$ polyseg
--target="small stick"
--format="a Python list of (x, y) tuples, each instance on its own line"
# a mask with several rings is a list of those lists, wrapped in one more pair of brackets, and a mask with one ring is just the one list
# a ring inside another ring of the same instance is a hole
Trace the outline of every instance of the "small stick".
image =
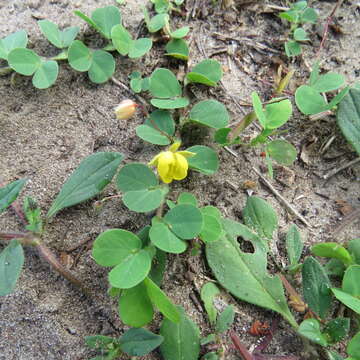
[(342, 231), (347, 225), (349, 225), (356, 220), (358, 220), (360, 217), (360, 209), (356, 209), (348, 215), (342, 219), (341, 223), (332, 231), (332, 235), (335, 235)]
[(336, 4), (328, 17), (326, 23), (324, 27), (324, 30), (321, 42), (319, 48), (317, 52), (316, 58), (318, 59), (320, 57), (320, 53), (324, 45), (327, 38), (328, 33), (330, 24), (332, 21), (335, 14), (338, 9), (342, 4), (344, 0), (338, 0)]
[(252, 167), (252, 169), (260, 178), (260, 179), (269, 189), (278, 199), (278, 200), (282, 202), (285, 207), (294, 215), (305, 225), (310, 228), (311, 228), (311, 226), (305, 218), (287, 201), (272, 185), (267, 179), (263, 177), (261, 173), (254, 167)]
[(326, 180), (327, 180), (338, 173), (339, 172), (359, 162), (360, 162), (360, 157), (355, 159), (354, 159), (347, 163), (348, 164), (343, 165), (338, 168), (332, 170), (323, 176), (323, 179)]

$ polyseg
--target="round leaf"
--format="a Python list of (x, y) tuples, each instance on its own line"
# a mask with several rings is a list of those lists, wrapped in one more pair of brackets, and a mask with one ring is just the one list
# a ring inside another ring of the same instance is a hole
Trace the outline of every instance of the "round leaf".
[(170, 139), (164, 135), (162, 135), (159, 131), (154, 128), (147, 125), (141, 125), (136, 127), (136, 132), (137, 136), (146, 141), (153, 144), (160, 145), (169, 145), (170, 143)]
[(109, 281), (111, 286), (122, 289), (128, 289), (133, 287), (137, 285), (144, 280), (150, 271), (152, 259), (148, 251), (144, 250), (140, 250), (127, 256), (122, 262), (111, 270), (109, 274)]
[(350, 341), (348, 344), (347, 349), (347, 351), (348, 355), (354, 358), (353, 360), (359, 359), (360, 357), (360, 332), (358, 332)]
[(301, 16), (301, 22), (304, 23), (314, 23), (314, 25), (317, 21), (318, 16), (316, 11), (312, 8), (306, 8), (302, 15)]
[(295, 160), (296, 160), (297, 154), (296, 148), (291, 144), (288, 142), (284, 140), (274, 140), (267, 145), (266, 149), (270, 157), (274, 159), (280, 164), (287, 166), (288, 166), (292, 165)]
[(324, 99), (319, 92), (311, 87), (306, 85), (302, 85), (296, 90), (295, 97), (295, 101), (297, 106), (302, 113), (306, 115), (310, 115), (319, 113), (323, 111), (327, 110), (327, 104)]
[(69, 47), (74, 40), (80, 30), (81, 29), (77, 26), (73, 27), (71, 27), (67, 28), (60, 32), (60, 36), (62, 44), (62, 48), (66, 48)]
[(130, 232), (125, 230), (119, 229), (111, 229), (113, 230), (108, 230), (99, 235), (95, 241), (93, 247), (92, 255), (97, 263), (103, 266), (113, 266), (118, 264), (125, 260), (129, 255), (136, 251), (140, 249), (142, 245), (141, 240), (137, 236)]
[(166, 24), (169, 19), (169, 15), (167, 14), (158, 14), (151, 18), (150, 23), (149, 21), (148, 28), (149, 32), (156, 32), (163, 28)]
[(129, 54), (128, 53), (129, 58), (138, 58), (146, 54), (152, 47), (152, 40), (148, 38), (141, 38), (132, 42), (132, 46), (130, 47)]
[(170, 227), (171, 231), (175, 233), (179, 238), (184, 239), (192, 239), (197, 236), (200, 232), (203, 226), (203, 218), (201, 213), (199, 209), (192, 205), (186, 204), (180, 204), (173, 208), (165, 215), (164, 220)]
[(90, 80), (95, 83), (103, 83), (107, 81), (113, 74), (115, 70), (115, 61), (112, 55), (106, 51), (100, 50), (96, 50), (93, 52), (92, 63), (88, 72)]
[(217, 154), (214, 150), (206, 146), (200, 145), (196, 145), (186, 149), (187, 151), (194, 152), (196, 155), (188, 159), (187, 159), (190, 167), (202, 173), (207, 175), (211, 175), (215, 173), (218, 169), (219, 163)]
[(8, 62), (11, 68), (17, 72), (23, 75), (32, 75), (38, 68), (41, 64), (41, 58), (33, 51), (29, 49), (23, 48), (16, 48), (8, 54)]
[(294, 41), (287, 41), (285, 44), (285, 50), (286, 54), (288, 57), (297, 56), (301, 54), (302, 48), (301, 50), (301, 46), (298, 42)]
[(166, 252), (178, 254), (183, 252), (187, 249), (187, 244), (176, 236), (171, 232), (168, 226), (162, 223), (159, 223), (152, 226), (149, 233), (150, 238), (152, 243), (158, 248)]
[(275, 129), (281, 126), (286, 123), (292, 114), (292, 106), (290, 100), (286, 99), (279, 102), (274, 103), (266, 105), (265, 110), (265, 118), (266, 116), (265, 125), (265, 129)]
[(360, 297), (360, 285), (359, 281), (360, 277), (360, 265), (351, 265), (353, 266), (349, 266), (345, 272), (342, 283), (342, 290), (356, 297)]
[(151, 104), (156, 107), (162, 109), (174, 109), (181, 108), (185, 107), (189, 105), (189, 101), (188, 98), (176, 98), (174, 99), (151, 99)]
[(219, 62), (215, 60), (208, 59), (204, 60), (195, 66), (191, 72), (187, 74), (187, 79), (191, 82), (200, 83), (211, 86), (215, 86), (217, 82), (221, 79), (222, 75), (222, 71), (221, 66)]
[(49, 87), (53, 84), (54, 84), (57, 78), (59, 69), (56, 61), (44, 61), (36, 71), (33, 77), (32, 82), (35, 87), (40, 89), (44, 89)]
[(8, 58), (8, 53), (14, 49), (17, 48), (25, 48), (27, 45), (28, 39), (27, 34), (25, 30), (20, 30), (18, 31), (13, 33), (0, 40), (0, 59), (4, 59), (7, 60)]
[(182, 27), (170, 33), (170, 36), (174, 39), (180, 39), (186, 36), (190, 30), (191, 29), (187, 26), (183, 27)]
[(344, 76), (340, 74), (332, 72), (330, 72), (325, 74), (318, 77), (316, 82), (310, 86), (319, 92), (326, 92), (335, 90), (341, 87), (345, 82)]
[(124, 56), (128, 54), (132, 45), (133, 41), (131, 35), (120, 23), (112, 28), (111, 33), (112, 42), (114, 46), (119, 53)]
[(38, 24), (42, 32), (51, 44), (52, 44), (58, 48), (62, 48), (62, 44), (60, 32), (58, 26), (54, 23), (48, 20), (40, 20), (39, 19)]
[(111, 39), (111, 31), (114, 26), (121, 23), (121, 17), (119, 9), (115, 6), (107, 6), (105, 7), (96, 9), (92, 13), (91, 17), (94, 22), (99, 28), (101, 32), (107, 39)]
[(150, 115), (148, 119), (146, 119), (145, 124), (151, 127), (156, 127), (170, 135), (173, 135), (175, 131), (175, 125), (174, 121), (170, 112), (166, 110), (154, 110)]
[(218, 219), (212, 216), (206, 215), (202, 211), (204, 224), (200, 234), (200, 238), (206, 243), (218, 240), (222, 233), (222, 226)]
[(301, 335), (322, 346), (327, 346), (328, 344), (326, 339), (321, 332), (319, 322), (315, 319), (307, 319), (302, 322), (299, 327), (298, 331)]
[(166, 48), (167, 53), (166, 55), (174, 57), (183, 60), (188, 60), (189, 54), (189, 49), (187, 44), (184, 40), (180, 39), (174, 39), (167, 43)]
[(152, 96), (160, 98), (167, 98), (176, 97), (181, 95), (181, 87), (176, 77), (170, 70), (164, 68), (160, 68), (155, 70), (152, 74), (150, 78), (150, 87), (149, 89), (152, 95)]
[(294, 39), (297, 41), (305, 41), (310, 40), (307, 33), (304, 29), (300, 28), (297, 28), (294, 32)]
[(225, 106), (221, 103), (215, 100), (205, 100), (196, 104), (192, 109), (189, 116), (191, 120), (216, 129), (222, 128), (227, 126), (229, 121), (229, 115)]
[(88, 71), (92, 63), (92, 55), (91, 50), (87, 48), (85, 44), (78, 40), (75, 40), (71, 45), (68, 50), (68, 60), (71, 67), (76, 70), (81, 72)]
[(119, 305), (118, 309), (120, 318), (124, 324), (134, 327), (141, 327), (147, 324), (152, 321), (153, 315), (153, 309), (152, 304), (147, 294), (147, 290), (143, 283), (141, 283), (136, 286), (132, 288), (124, 290), (119, 300)]
[(116, 179), (116, 184), (119, 190), (123, 192), (133, 191), (137, 190), (141, 190), (158, 185), (158, 181), (155, 175), (151, 169), (147, 166), (143, 164), (139, 163), (132, 163), (126, 165), (122, 167)]
[(130, 191), (125, 193), (122, 199), (124, 203), (130, 210), (142, 213), (147, 212), (154, 210), (159, 207), (164, 198), (166, 192), (162, 189), (152, 189), (154, 190), (142, 189), (144, 190)]

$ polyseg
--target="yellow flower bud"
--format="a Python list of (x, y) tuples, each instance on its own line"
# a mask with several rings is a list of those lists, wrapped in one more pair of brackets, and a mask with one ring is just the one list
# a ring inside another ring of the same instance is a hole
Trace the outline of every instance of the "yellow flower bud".
[(138, 105), (136, 103), (129, 99), (125, 99), (127, 100), (123, 100), (115, 109), (114, 108), (116, 116), (118, 120), (126, 120), (132, 117), (134, 114)]
[(174, 180), (180, 180), (184, 179), (187, 175), (188, 169), (188, 163), (187, 158), (195, 155), (196, 154), (188, 151), (176, 151), (180, 146), (181, 142), (176, 142), (169, 147), (168, 151), (161, 152), (157, 155), (150, 161), (149, 165), (153, 165), (157, 167), (158, 173), (161, 179), (165, 183), (170, 183)]

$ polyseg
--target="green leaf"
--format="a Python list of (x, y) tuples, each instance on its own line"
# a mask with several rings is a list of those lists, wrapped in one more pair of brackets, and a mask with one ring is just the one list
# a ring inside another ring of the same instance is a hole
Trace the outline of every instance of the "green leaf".
[(110, 271), (109, 276), (109, 281), (111, 286), (123, 289), (128, 289), (133, 287), (137, 285), (145, 279), (149, 273), (151, 268), (151, 263), (152, 259), (148, 251), (144, 250), (140, 250), (130, 254), (125, 258), (116, 266)]
[(163, 337), (159, 335), (153, 333), (148, 330), (140, 328), (136, 329), (133, 328), (128, 330), (121, 336), (120, 341), (120, 349), (124, 352), (130, 356), (144, 356), (148, 354), (159, 346), (163, 341)]
[(48, 60), (50, 61), (42, 61), (38, 69), (36, 70), (32, 79), (33, 86), (39, 89), (43, 89), (48, 88), (55, 83), (56, 80), (58, 75), (59, 69), (57, 62), (52, 60)]
[(182, 239), (192, 239), (197, 236), (200, 232), (202, 228), (203, 224), (203, 218), (200, 210), (196, 207), (192, 205), (188, 204), (181, 204), (176, 206), (166, 213), (163, 219), (169, 226), (172, 232), (177, 236)]
[(360, 300), (357, 298), (341, 290), (334, 288), (331, 289), (337, 299), (348, 307), (352, 310), (359, 314), (360, 314)]
[(206, 354), (200, 359), (203, 360), (219, 360), (218, 354), (215, 352), (210, 352)]
[(234, 320), (235, 314), (234, 310), (232, 305), (228, 305), (224, 310), (219, 316), (216, 323), (216, 331), (218, 334), (226, 332), (232, 324)]
[(272, 207), (264, 200), (258, 197), (250, 196), (247, 200), (246, 205), (243, 211), (243, 217), (245, 224), (249, 227), (254, 229), (261, 238), (272, 239), (273, 233), (276, 229), (278, 225), (278, 219), (276, 213)]
[(334, 259), (330, 259), (324, 266), (324, 269), (328, 276), (335, 276), (340, 277), (342, 278), (345, 271), (345, 267), (342, 261), (332, 258)]
[(296, 41), (287, 41), (285, 44), (285, 52), (288, 57), (291, 57), (301, 55), (302, 49), (301, 50), (301, 45)]
[(359, 283), (360, 275), (360, 265), (351, 265), (353, 266), (349, 266), (345, 272), (342, 283), (342, 289), (343, 291), (352, 295), (356, 297), (360, 298), (360, 281)]
[[(227, 235), (222, 237), (217, 241), (206, 244), (206, 255), (208, 263), (214, 275), (221, 285), (239, 299), (277, 312), (283, 316), (292, 326), (297, 327), (296, 322), (288, 308), (281, 281), (278, 276), (270, 276), (267, 271), (267, 264), (266, 249), (261, 239), (250, 231), (247, 227), (242, 224), (227, 219), (222, 222)], [(245, 253), (241, 251), (237, 239), (240, 235), (244, 240), (251, 241), (255, 249), (255, 253)]]
[(348, 245), (348, 250), (353, 258), (356, 264), (360, 265), (360, 239), (354, 239), (350, 241)]
[(155, 6), (155, 11), (158, 13), (165, 13), (170, 11), (171, 9), (171, 5), (169, 0), (151, 0), (151, 2), (153, 2)]
[(282, 165), (289, 166), (293, 164), (296, 159), (297, 155), (297, 152), (295, 147), (290, 143), (285, 140), (275, 140), (271, 142), (266, 146), (266, 150), (269, 156)]
[(328, 109), (330, 110), (334, 110), (336, 107), (336, 105), (340, 103), (347, 94), (349, 92), (350, 88), (351, 87), (347, 86), (344, 88), (334, 97), (332, 99), (328, 105)]
[(220, 236), (221, 236), (223, 231), (222, 226), (220, 222), (220, 220), (213, 216), (209, 215), (203, 212), (203, 208), (201, 210), (203, 217), (203, 227), (199, 236), (203, 242), (204, 241), (206, 243), (218, 240)]
[(40, 20), (37, 22), (41, 30), (41, 31), (51, 44), (58, 48), (62, 48), (63, 46), (61, 39), (59, 27), (54, 23), (48, 20)]
[(164, 338), (164, 342), (161, 344), (160, 349), (162, 356), (167, 360), (198, 360), (200, 349), (200, 333), (198, 327), (193, 323), (191, 319), (187, 317), (183, 308), (179, 306), (178, 310), (181, 315), (180, 322), (176, 324), (166, 319), (164, 319), (161, 325), (160, 333)]
[(331, 320), (326, 324), (326, 325), (324, 329), (324, 334), (328, 335), (330, 342), (335, 343), (340, 341), (348, 334), (350, 327), (350, 319), (348, 318), (336, 318)]
[(302, 85), (296, 90), (295, 95), (295, 101), (297, 106), (302, 113), (306, 115), (310, 115), (319, 113), (328, 109), (328, 105), (322, 96), (318, 91), (311, 87), (306, 85)]
[(360, 100), (360, 90), (352, 88), (339, 104), (338, 109), (336, 115), (337, 119), (337, 123), (344, 136), (349, 143), (355, 148), (356, 152), (360, 155), (360, 110), (359, 106)]
[(300, 325), (298, 329), (299, 334), (300, 334), (305, 337), (317, 344), (321, 345), (322, 346), (326, 346), (329, 344), (328, 343), (325, 336), (321, 333), (320, 328), (320, 323), (315, 319), (305, 319)]
[(88, 347), (95, 349), (99, 349), (108, 350), (109, 345), (113, 346), (116, 342), (116, 340), (110, 337), (106, 336), (98, 335), (94, 335), (96, 336), (86, 336), (85, 338), (85, 342)]
[(266, 105), (265, 110), (265, 118), (266, 116), (265, 125), (261, 124), (267, 129), (275, 129), (281, 126), (286, 123), (292, 114), (292, 106), (290, 100), (287, 99), (277, 102)]
[(252, 98), (252, 103), (254, 111), (258, 120), (264, 129), (266, 126), (266, 121), (267, 121), (265, 113), (263, 110), (261, 101), (257, 93), (256, 92), (252, 92), (251, 96)]
[(102, 31), (100, 27), (90, 18), (86, 15), (80, 11), (79, 10), (75, 10), (74, 13), (76, 15), (86, 22), (97, 31), (101, 33), (102, 33)]
[(356, 360), (360, 358), (360, 332), (358, 332), (350, 341), (348, 344), (347, 349), (347, 354), (352, 357), (354, 357), (354, 360)]
[(170, 56), (183, 60), (188, 60), (189, 54), (189, 49), (187, 43), (182, 39), (172, 39), (172, 40), (168, 42), (165, 48), (167, 52), (165, 55)]
[(310, 74), (310, 77), (309, 82), (310, 86), (313, 86), (317, 81), (319, 77), (319, 73), (320, 71), (319, 67), (319, 63), (317, 60), (313, 65), (312, 70)]
[(142, 90), (142, 85), (143, 81), (140, 76), (140, 78), (135, 78), (130, 80), (130, 86), (132, 90), (136, 93), (140, 93)]
[(322, 257), (330, 258), (334, 258), (339, 260), (343, 262), (347, 266), (353, 263), (352, 258), (348, 251), (345, 248), (339, 244), (335, 242), (325, 242), (327, 243), (323, 243), (315, 244), (315, 245), (311, 247), (311, 251), (314, 255)]
[(216, 219), (220, 221), (222, 220), (222, 216), (220, 210), (217, 208), (213, 206), (206, 206), (202, 208), (201, 207), (201, 211), (203, 215), (207, 215), (215, 217)]
[(303, 23), (311, 23), (315, 24), (317, 21), (318, 16), (316, 11), (314, 9), (310, 8), (306, 8), (304, 12), (302, 14), (300, 20)]
[(129, 58), (139, 58), (146, 54), (148, 52), (149, 52), (152, 47), (152, 40), (148, 38), (141, 38), (132, 42), (132, 45), (129, 51)]
[(60, 32), (60, 37), (62, 44), (62, 48), (66, 48), (69, 47), (76, 37), (80, 30), (81, 29), (77, 26), (73, 27), (69, 27)]
[(229, 115), (225, 106), (221, 103), (215, 100), (205, 100), (196, 104), (191, 110), (189, 116), (192, 121), (193, 121), (212, 128), (217, 129), (228, 126), (229, 120)]
[(138, 236), (128, 231), (120, 229), (110, 229), (112, 230), (107, 230), (99, 235), (96, 239), (93, 246), (92, 255), (95, 260), (99, 265), (106, 266), (114, 266), (120, 263), (126, 259), (130, 254), (135, 253), (142, 247), (142, 243)]
[(26, 48), (28, 40), (27, 32), (24, 30), (20, 30), (18, 31), (13, 33), (0, 40), (0, 59), (8, 60), (8, 55), (13, 49), (18, 48)]
[(158, 145), (169, 145), (171, 142), (169, 138), (161, 133), (153, 127), (146, 125), (140, 125), (136, 127), (136, 132), (137, 136), (144, 140), (150, 143)]
[(332, 72), (328, 72), (328, 73), (318, 76), (317, 80), (310, 86), (319, 92), (326, 92), (335, 90), (341, 87), (345, 83), (345, 79), (343, 75)]
[(127, 31), (123, 25), (119, 24), (113, 27), (111, 31), (111, 36), (112, 42), (117, 51), (122, 55), (125, 56), (129, 53), (130, 50), (133, 45), (133, 42), (131, 34)]
[(186, 149), (188, 151), (195, 153), (196, 155), (188, 159), (189, 167), (193, 169), (206, 175), (212, 175), (217, 171), (219, 166), (219, 162), (217, 154), (214, 150), (206, 146), (200, 145), (196, 145)]
[(184, 26), (186, 27), (182, 27), (170, 33), (170, 36), (175, 39), (180, 39), (184, 37), (189, 33), (190, 29), (188, 26)]
[(164, 14), (159, 14), (152, 17), (150, 21), (147, 25), (149, 32), (152, 32), (150, 33), (156, 32), (163, 28), (169, 20), (169, 16), (170, 15), (162, 13)]
[(41, 216), (41, 210), (38, 206), (35, 200), (30, 197), (26, 197), (24, 201), (23, 207), (25, 216), (28, 223), (28, 225), (26, 225), (26, 229), (34, 233), (38, 233), (38, 234), (42, 233), (43, 227)]
[(158, 249), (157, 249), (155, 255), (153, 259), (153, 262), (151, 270), (149, 274), (149, 277), (156, 285), (161, 286), (163, 279), (166, 267), (167, 256), (166, 253)]
[(147, 324), (152, 321), (154, 315), (152, 304), (147, 294), (145, 284), (141, 283), (136, 286), (132, 288), (123, 290), (121, 297), (119, 299), (119, 305), (118, 309), (120, 318), (124, 324), (134, 327), (141, 327)]
[(53, 203), (47, 214), (48, 218), (52, 217), (59, 211), (63, 209), (74, 205), (89, 199), (100, 193), (111, 181), (116, 172), (119, 165), (123, 158), (123, 154), (116, 152), (99, 152), (89, 156), (82, 161), (78, 167), (64, 184), (60, 192)]
[(182, 192), (179, 196), (177, 200), (178, 204), (188, 204), (192, 205), (196, 207), (198, 206), (198, 202), (196, 198), (192, 193), (186, 192)]
[(299, 260), (301, 256), (304, 245), (301, 239), (300, 233), (298, 227), (294, 224), (292, 224), (289, 229), (286, 235), (286, 248), (289, 261), (289, 265), (292, 266), (297, 265)]
[(199, 83), (204, 84), (210, 86), (215, 86), (222, 76), (222, 71), (220, 63), (215, 60), (207, 59), (202, 61), (194, 67), (192, 71), (187, 74), (187, 78), (190, 83)]
[(150, 78), (150, 86), (149, 90), (154, 97), (161, 98), (170, 98), (180, 96), (182, 91), (179, 83), (176, 77), (170, 70), (163, 68), (157, 68), (152, 74)]
[(106, 82), (113, 74), (115, 70), (115, 61), (112, 55), (106, 51), (100, 50), (95, 50), (92, 55), (92, 60), (91, 65), (88, 71), (88, 74), (91, 81), (98, 84)]
[(71, 67), (76, 70), (82, 72), (87, 71), (89, 70), (92, 63), (92, 53), (88, 47), (82, 42), (78, 40), (75, 40), (71, 45), (68, 50), (68, 60)]
[(279, 13), (279, 17), (286, 20), (290, 22), (296, 23), (298, 18), (298, 11), (290, 10), (288, 11)]
[(297, 28), (294, 32), (293, 36), (296, 41), (305, 41), (310, 40), (307, 33), (304, 29), (300, 28)]
[(158, 181), (155, 175), (151, 169), (147, 166), (141, 163), (133, 163), (125, 165), (121, 168), (116, 178), (116, 184), (118, 189), (123, 192), (133, 191), (147, 189), (158, 185)]
[(121, 23), (121, 17), (119, 9), (115, 6), (108, 6), (97, 9), (92, 12), (91, 17), (93, 21), (96, 25), (95, 29), (100, 29), (101, 34), (108, 39), (112, 38), (111, 37), (111, 31), (114, 26)]
[(136, 212), (143, 213), (148, 212), (154, 210), (159, 207), (168, 191), (168, 188), (160, 188), (156, 189), (147, 189), (127, 192), (124, 194), (122, 199), (125, 205), (131, 210)]
[(152, 302), (159, 310), (164, 316), (172, 322), (177, 323), (180, 321), (180, 313), (176, 306), (172, 304), (172, 303), (163, 291), (150, 279), (146, 278), (144, 281), (145, 287), (146, 285), (148, 295)]
[(22, 247), (19, 241), (14, 238), (3, 250), (0, 254), (0, 296), (4, 296), (10, 293), (14, 290), (17, 281), (20, 275), (23, 266), (24, 260), (24, 255)]
[(24, 186), (27, 181), (27, 179), (21, 179), (14, 181), (9, 184), (5, 186), (0, 188), (0, 213), (2, 212), (16, 200), (20, 192)]
[(152, 105), (160, 109), (172, 109), (183, 108), (189, 105), (189, 100), (188, 98), (180, 97), (181, 98), (167, 99), (151, 99), (150, 102)]
[(207, 282), (202, 286), (200, 296), (201, 296), (201, 300), (204, 302), (204, 306), (209, 318), (209, 320), (211, 325), (215, 324), (217, 315), (217, 311), (213, 304), (214, 299), (216, 295), (220, 294), (220, 290), (218, 288), (215, 284), (211, 282)]
[[(326, 350), (326, 353), (328, 357), (328, 360), (345, 360), (344, 358), (334, 351), (328, 350)], [(347, 359), (350, 360), (352, 359)]]
[(8, 62), (10, 67), (18, 73), (24, 75), (30, 76), (40, 67), (41, 63), (41, 58), (32, 50), (24, 48), (14, 48), (8, 55)]
[(312, 257), (308, 257), (304, 262), (302, 268), (303, 293), (305, 302), (309, 305), (310, 309), (315, 313), (321, 318), (324, 319), (330, 310), (332, 297), (330, 292), (331, 284), (329, 279), (320, 263)]
[[(214, 333), (210, 333), (208, 336), (204, 337), (200, 340), (200, 345), (206, 345), (212, 342), (216, 342), (216, 335)], [(203, 360), (203, 358), (201, 359)]]
[(187, 247), (187, 243), (180, 239), (170, 230), (168, 226), (162, 223), (157, 223), (151, 227), (150, 232), (150, 238), (152, 243), (158, 248), (162, 250), (167, 252), (176, 254), (184, 252)]

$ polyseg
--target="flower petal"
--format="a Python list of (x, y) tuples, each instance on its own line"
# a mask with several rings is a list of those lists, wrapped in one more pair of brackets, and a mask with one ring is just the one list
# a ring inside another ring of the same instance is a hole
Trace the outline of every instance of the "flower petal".
[(188, 169), (188, 163), (185, 157), (178, 152), (174, 154), (176, 160), (175, 165), (172, 172), (172, 175), (175, 180), (180, 180), (184, 179), (187, 175)]
[(169, 147), (169, 151), (173, 152), (174, 153), (176, 152), (179, 147), (180, 147), (181, 143), (182, 142), (178, 141), (174, 143)]
[(169, 183), (171, 182), (173, 178), (172, 174), (175, 163), (175, 158), (174, 153), (170, 152), (171, 151), (167, 151), (159, 154), (160, 155), (158, 159), (157, 168), (159, 175), (161, 179), (164, 183)]
[(178, 151), (177, 154), (179, 154), (185, 157), (186, 158), (192, 157), (196, 155), (197, 154), (189, 151)]
[(158, 160), (162, 153), (160, 153), (156, 155), (148, 164), (150, 166), (156, 166), (158, 162)]

